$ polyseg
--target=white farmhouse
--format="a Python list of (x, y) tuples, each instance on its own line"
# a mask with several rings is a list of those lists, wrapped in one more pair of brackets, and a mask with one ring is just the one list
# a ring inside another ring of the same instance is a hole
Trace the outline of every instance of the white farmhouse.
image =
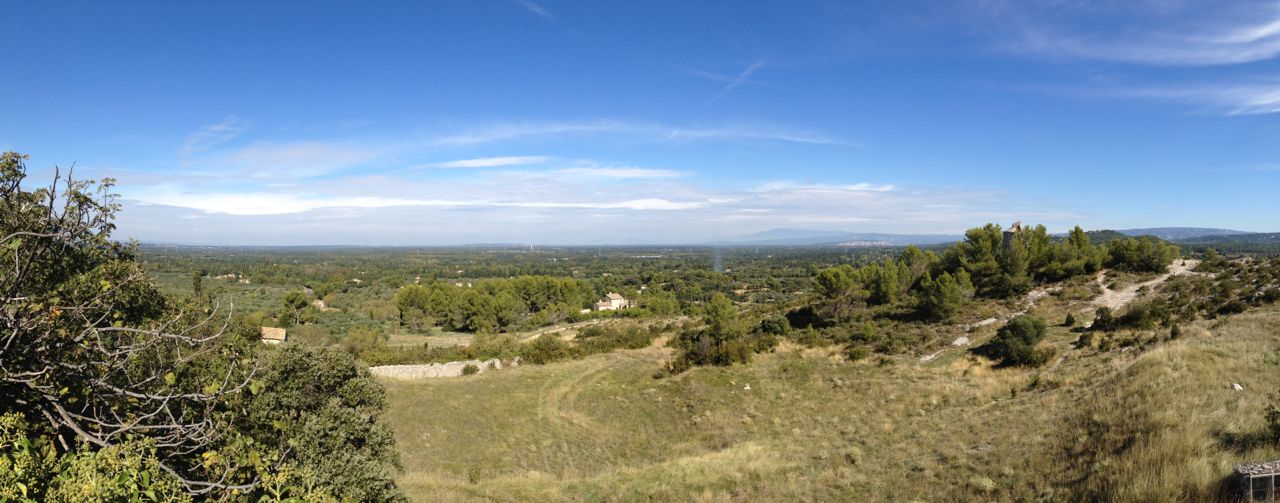
[(606, 295), (605, 299), (595, 304), (595, 311), (616, 310), (626, 308), (630, 306), (630, 302), (619, 294), (614, 292), (611, 292)]

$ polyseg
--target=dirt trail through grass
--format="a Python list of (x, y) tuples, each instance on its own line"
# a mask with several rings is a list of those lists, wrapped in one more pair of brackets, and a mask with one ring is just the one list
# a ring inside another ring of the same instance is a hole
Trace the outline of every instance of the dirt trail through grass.
[(577, 411), (575, 407), (577, 398), (585, 388), (592, 385), (607, 375), (609, 361), (602, 358), (590, 359), (586, 367), (579, 372), (570, 375), (567, 379), (560, 381), (546, 380), (541, 391), (541, 402), (538, 409), (538, 418), (553, 427), (576, 427), (584, 429), (598, 429), (590, 417)]
[[(1079, 312), (1091, 312), (1095, 307), (1106, 306), (1114, 310), (1124, 307), (1138, 296), (1139, 291), (1145, 288), (1149, 289), (1164, 282), (1174, 276), (1189, 274), (1199, 274), (1192, 270), (1199, 264), (1199, 260), (1189, 259), (1180, 259), (1169, 265), (1167, 272), (1153, 279), (1116, 290), (1107, 286), (1107, 271), (1101, 271), (1096, 281), (1103, 293), (1093, 300), (1090, 306), (1083, 308)], [(976, 329), (989, 324), (1002, 322), (1031, 311), (1040, 300), (1062, 289), (1062, 285), (1040, 286), (1032, 290), (1025, 296), (1022, 309), (1016, 312), (983, 320), (968, 326), (967, 331), (971, 332)], [(948, 348), (943, 348), (919, 358), (920, 363), (928, 363), (946, 352)], [(953, 340), (952, 346), (961, 347), (967, 346), (973, 341), (966, 335)]]
[(522, 333), (516, 333), (517, 337), (523, 342), (529, 342), (545, 334), (565, 330), (577, 329), (587, 327), (609, 321), (609, 319), (596, 319), (562, 325), (555, 325), (534, 330)]
[[(1108, 307), (1115, 310), (1123, 307), (1135, 299), (1141, 289), (1153, 287), (1176, 275), (1192, 274), (1195, 267), (1199, 264), (1199, 260), (1183, 259), (1170, 264), (1167, 272), (1151, 280), (1128, 286), (1118, 290), (1109, 288), (1106, 281), (1107, 271), (1100, 272), (1097, 281), (1103, 292), (1092, 304), (1097, 307)], [(1086, 312), (1090, 309), (1086, 308)]]

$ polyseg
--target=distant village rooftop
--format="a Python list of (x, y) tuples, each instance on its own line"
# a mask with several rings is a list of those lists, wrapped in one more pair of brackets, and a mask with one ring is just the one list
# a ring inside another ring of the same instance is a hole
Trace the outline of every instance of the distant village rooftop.
[(595, 304), (595, 311), (616, 310), (626, 308), (630, 306), (630, 302), (621, 295), (615, 292), (610, 292), (605, 297), (605, 299)]

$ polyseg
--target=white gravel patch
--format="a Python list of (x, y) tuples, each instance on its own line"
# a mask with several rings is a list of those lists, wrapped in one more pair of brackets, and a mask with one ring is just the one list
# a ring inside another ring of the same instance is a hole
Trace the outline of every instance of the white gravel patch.
[[(374, 376), (388, 378), (409, 380), (427, 378), (450, 377), (458, 377), (463, 375), (463, 369), (468, 365), (474, 365), (478, 368), (480, 373), (503, 368), (503, 362), (499, 359), (495, 358), (488, 360), (469, 360), (444, 363), (409, 365), (391, 365), (370, 367), (370, 371)], [(507, 366), (519, 366), (518, 358), (508, 363)]]

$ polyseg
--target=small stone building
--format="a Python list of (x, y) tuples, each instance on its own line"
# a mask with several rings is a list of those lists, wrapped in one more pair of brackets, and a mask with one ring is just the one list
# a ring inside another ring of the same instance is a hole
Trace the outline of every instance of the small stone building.
[(260, 327), (260, 338), (263, 343), (272, 344), (278, 344), (287, 341), (287, 332), (285, 328), (267, 327)]
[(1235, 466), (1235, 474), (1239, 489), (1239, 501), (1280, 501), (1280, 459), (1271, 461), (1247, 463)]
[(607, 294), (605, 299), (595, 304), (595, 311), (615, 310), (622, 309), (630, 306), (630, 302), (618, 293), (612, 292)]

